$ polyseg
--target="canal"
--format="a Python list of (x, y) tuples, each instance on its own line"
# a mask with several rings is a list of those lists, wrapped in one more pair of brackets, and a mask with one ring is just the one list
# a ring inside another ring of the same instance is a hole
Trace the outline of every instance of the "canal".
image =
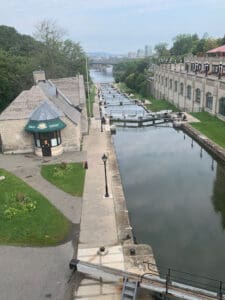
[[(220, 279), (225, 281), (225, 166), (216, 160), (187, 135), (180, 131), (167, 127), (149, 127), (145, 128), (117, 128), (117, 132), (113, 139), (119, 165), (121, 177), (131, 221), (138, 243), (145, 243), (151, 245), (158, 265)], [(97, 72), (91, 71), (92, 78), (96, 81), (100, 78), (107, 82), (112, 80), (109, 75), (106, 79), (103, 74), (95, 76)]]

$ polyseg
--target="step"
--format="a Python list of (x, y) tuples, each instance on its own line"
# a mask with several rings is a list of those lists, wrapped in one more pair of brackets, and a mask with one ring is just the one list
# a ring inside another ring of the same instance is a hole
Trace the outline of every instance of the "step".
[(125, 287), (127, 287), (135, 289), (136, 287), (136, 283), (135, 282), (131, 282), (127, 281), (125, 285)]
[(125, 295), (129, 296), (134, 297), (134, 291), (129, 290), (125, 289), (124, 294)]

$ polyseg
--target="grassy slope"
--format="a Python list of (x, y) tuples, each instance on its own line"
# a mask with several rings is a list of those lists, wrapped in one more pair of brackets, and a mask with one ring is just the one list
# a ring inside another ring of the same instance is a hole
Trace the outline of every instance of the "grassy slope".
[(192, 126), (201, 132), (213, 141), (219, 145), (225, 148), (225, 122), (222, 121), (206, 112), (203, 112), (199, 113), (193, 113), (191, 114), (202, 122), (198, 123), (191, 123)]
[(130, 98), (139, 99), (145, 99), (150, 101), (150, 103), (145, 106), (150, 110), (154, 112), (162, 110), (166, 110), (179, 111), (179, 109), (169, 102), (165, 100), (160, 99), (156, 99), (150, 96), (146, 97), (143, 96), (135, 92), (129, 88), (127, 87), (125, 83), (119, 83), (118, 86), (121, 92), (127, 93), (131, 93), (134, 95)]
[(63, 170), (62, 176), (55, 176), (55, 172), (56, 168), (60, 169), (60, 164), (50, 165), (46, 165), (42, 166), (41, 171), (42, 176), (47, 180), (59, 188), (68, 193), (74, 196), (82, 196), (83, 192), (85, 176), (85, 170), (82, 165), (81, 163), (69, 163), (71, 164), (66, 164), (70, 167), (64, 171)]
[[(23, 181), (12, 174), (0, 168), (0, 175), (4, 175), (6, 179), (0, 182), (0, 244), (19, 245), (36, 245), (41, 246), (54, 245), (63, 240), (68, 234), (71, 228), (71, 224), (50, 202), (39, 193), (31, 188)], [(13, 192), (17, 192), (24, 193), (37, 202), (37, 209), (31, 212), (25, 212), (15, 216), (10, 220), (5, 218), (4, 214), (6, 199), (11, 196)]]

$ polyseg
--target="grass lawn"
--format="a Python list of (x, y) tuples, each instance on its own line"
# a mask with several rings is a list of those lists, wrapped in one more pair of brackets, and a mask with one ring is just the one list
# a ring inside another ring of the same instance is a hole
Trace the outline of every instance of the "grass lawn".
[(65, 239), (71, 229), (72, 224), (44, 197), (41, 194), (34, 190), (23, 181), (12, 174), (0, 168), (0, 176), (5, 176), (5, 179), (0, 181), (0, 244), (11, 245), (18, 245), (41, 246), (55, 245)]
[(150, 97), (148, 97), (148, 100), (152, 103), (145, 106), (150, 110), (154, 112), (162, 110), (167, 110), (178, 111), (176, 112), (181, 111), (178, 108), (169, 102), (165, 100), (161, 99), (157, 99)]
[(217, 117), (213, 116), (206, 112), (201, 112), (199, 113), (193, 113), (191, 114), (202, 122), (198, 123), (191, 123), (191, 127), (192, 126), (201, 132), (213, 141), (219, 145), (225, 148), (225, 122), (218, 119)]
[(85, 177), (85, 170), (83, 167), (82, 163), (60, 163), (62, 164), (46, 165), (42, 166), (41, 171), (42, 176), (47, 180), (59, 188), (68, 193), (74, 196), (80, 196), (80, 198), (83, 194), (84, 183)]
[(145, 99), (150, 101), (150, 103), (146, 105), (145, 105), (149, 110), (154, 112), (162, 110), (169, 110), (176, 111), (180, 111), (179, 109), (168, 101), (161, 99), (156, 99), (150, 96), (145, 97), (139, 94), (127, 87), (125, 83), (118, 83), (118, 85), (117, 85), (120, 91), (124, 93), (133, 94), (132, 98), (141, 100)]

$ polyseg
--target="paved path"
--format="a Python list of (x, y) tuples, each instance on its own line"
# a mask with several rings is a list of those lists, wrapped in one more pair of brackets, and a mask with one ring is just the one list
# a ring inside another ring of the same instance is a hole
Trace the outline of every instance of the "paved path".
[(45, 164), (58, 163), (63, 161), (70, 162), (79, 162), (86, 159), (86, 153), (79, 152), (65, 153), (59, 157), (55, 158), (39, 158), (33, 155), (0, 155), (0, 168), (3, 168), (15, 174), (41, 193), (69, 219), (74, 223), (77, 224), (74, 228), (73, 243), (71, 242), (55, 247), (45, 247), (41, 248), (33, 247), (22, 247), (0, 246), (0, 300), (7, 300), (11, 299), (20, 300), (31, 299), (34, 300), (43, 300), (47, 299), (62, 300), (67, 299), (70, 293), (70, 287), (67, 282), (71, 273), (68, 266), (70, 260), (74, 255), (78, 233), (81, 214), (81, 198), (72, 196), (62, 191), (41, 177), (40, 172), (40, 165)]
[(67, 293), (69, 293), (69, 286), (67, 282), (69, 279), (71, 272), (68, 267), (68, 263), (73, 255), (74, 250), (71, 242), (66, 244), (55, 247), (32, 248), (30, 247), (20, 247), (0, 246), (0, 300), (44, 300), (48, 299), (61, 300), (67, 299)]
[[(87, 151), (88, 169), (86, 173), (85, 186), (83, 197), (82, 215), (81, 219), (79, 245), (78, 248), (78, 259), (91, 262), (102, 265), (102, 264), (120, 269), (124, 269), (124, 261), (122, 247), (118, 243), (117, 231), (114, 204), (111, 185), (111, 172), (109, 168), (109, 164), (107, 161), (107, 169), (109, 192), (110, 197), (104, 198), (105, 188), (104, 165), (101, 158), (104, 153), (108, 155), (107, 141), (106, 132), (101, 132), (99, 117), (98, 102), (97, 97), (93, 112), (94, 116), (91, 120), (91, 125), (89, 135), (84, 138), (84, 150)], [(121, 284), (104, 281), (102, 279), (86, 277), (79, 282), (79, 287), (74, 293), (74, 299), (115, 300), (121, 298)], [(107, 250), (107, 255), (102, 257), (98, 254), (99, 246), (105, 246)]]
[[(83, 197), (83, 202), (81, 223), (80, 240), (79, 247), (85, 248), (92, 247), (96, 247), (114, 245), (117, 243), (117, 236), (115, 215), (114, 208), (114, 204), (112, 196), (104, 199), (105, 189), (104, 166), (101, 158), (104, 152), (107, 154), (107, 142), (105, 132), (100, 132), (100, 121), (93, 118), (91, 120), (91, 125), (89, 135), (84, 138), (84, 148), (87, 152), (87, 158), (89, 167), (86, 173), (85, 185)], [(98, 105), (94, 103), (94, 117), (99, 118)], [(107, 167), (109, 190), (109, 195), (111, 193), (110, 171)]]
[(63, 161), (70, 162), (75, 162), (83, 161), (86, 157), (86, 153), (78, 152), (79, 153), (74, 153), (65, 153), (57, 158), (50, 158), (44, 159), (31, 155), (0, 155), (0, 168), (3, 168), (13, 173), (19, 177), (43, 195), (55, 206), (73, 223), (79, 223), (81, 215), (81, 198), (72, 196), (53, 185), (43, 178), (40, 173), (40, 169), (42, 164), (47, 164), (58, 163)]

